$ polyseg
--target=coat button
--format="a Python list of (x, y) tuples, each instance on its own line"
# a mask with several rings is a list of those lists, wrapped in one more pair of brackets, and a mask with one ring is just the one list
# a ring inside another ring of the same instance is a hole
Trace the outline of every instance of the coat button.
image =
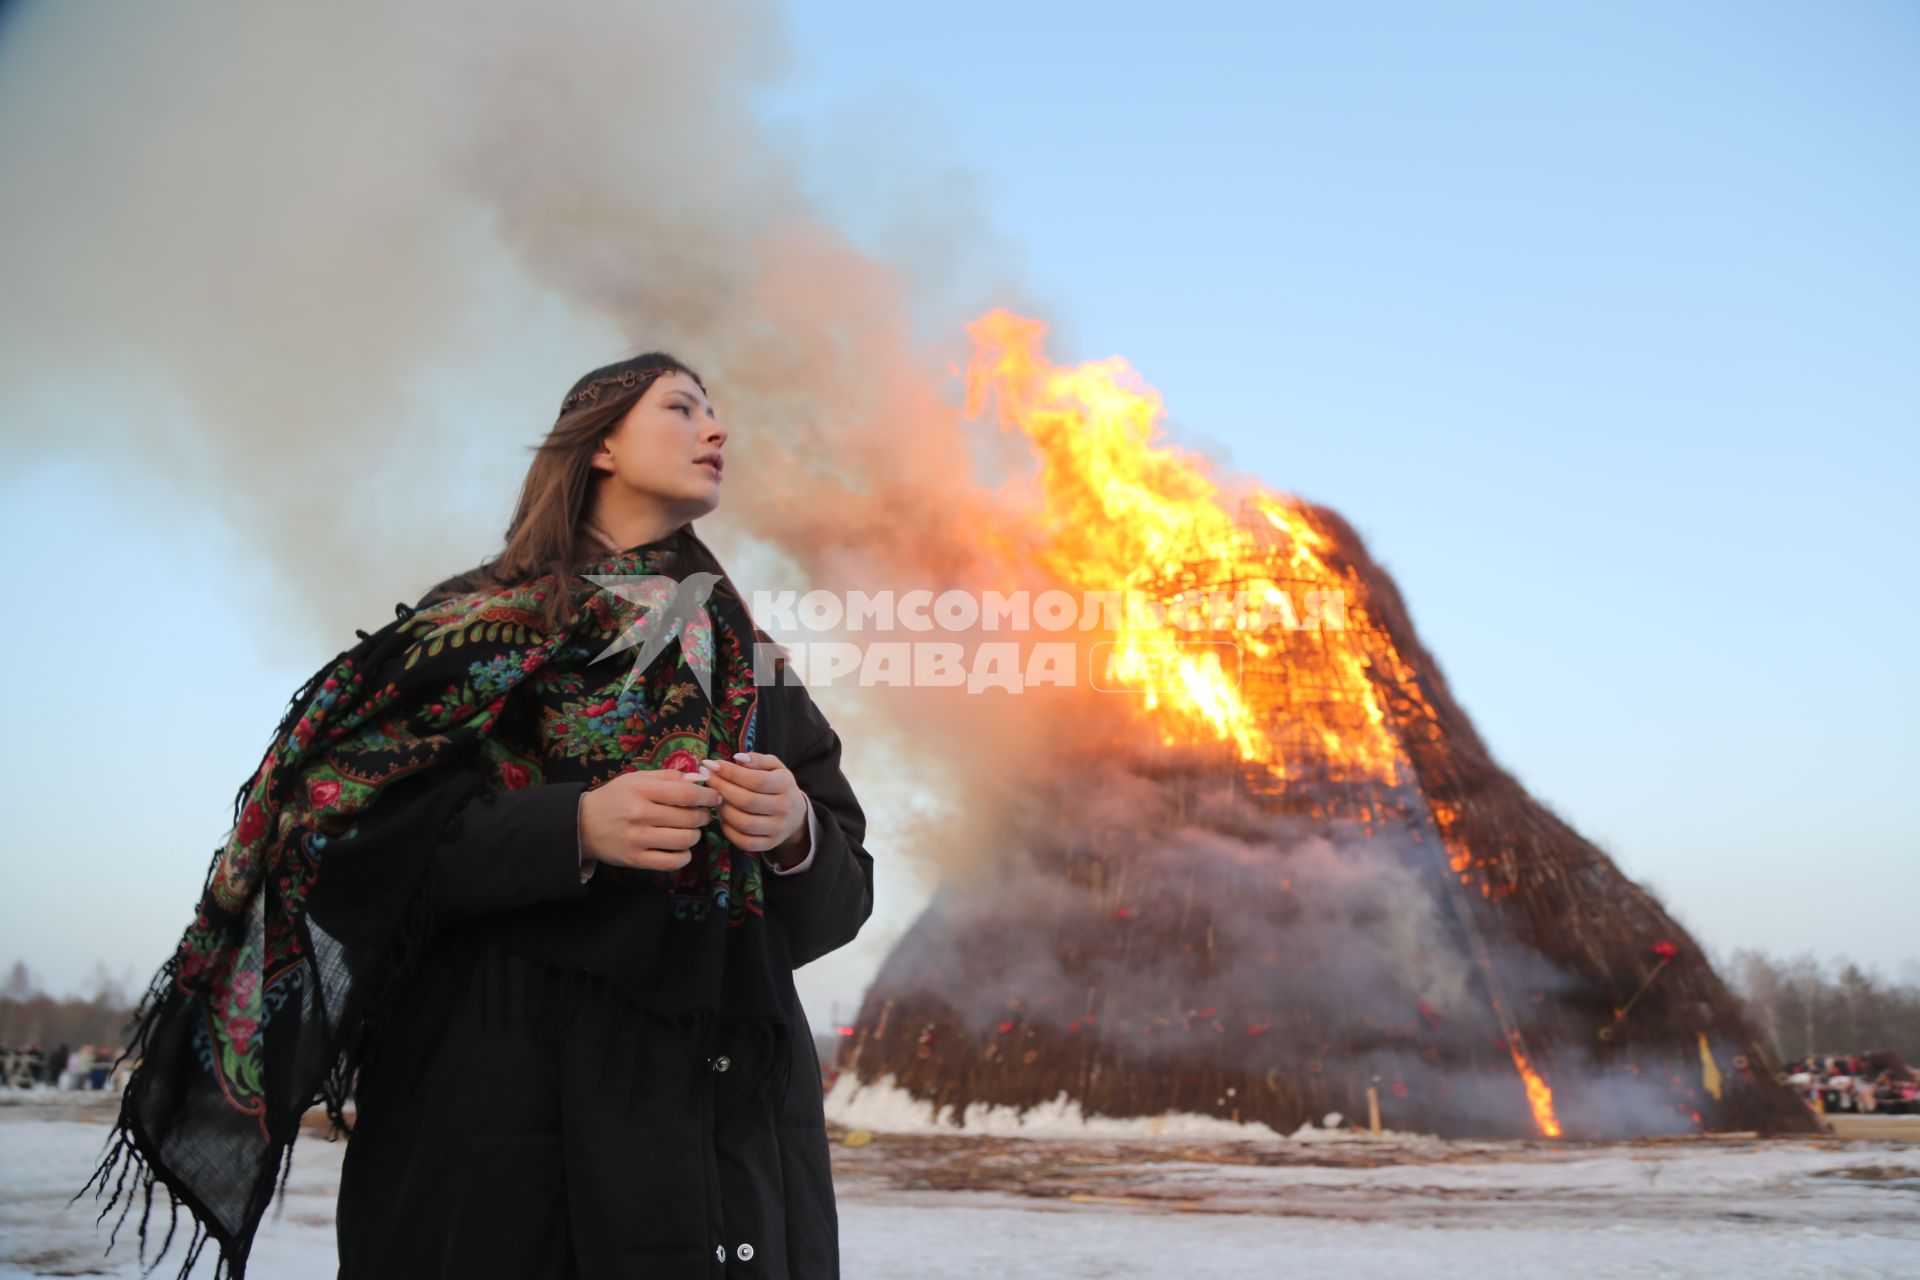
[(752, 1259), (754, 1255), (754, 1251), (753, 1246), (749, 1243), (741, 1243), (737, 1248), (736, 1255), (739, 1260), (744, 1262)]
[(724, 1264), (726, 1253), (724, 1245), (716, 1245), (716, 1260)]
[(722, 1054), (712, 1060), (712, 1070), (719, 1072), (726, 1072), (730, 1067), (731, 1063), (730, 1058), (726, 1055)]

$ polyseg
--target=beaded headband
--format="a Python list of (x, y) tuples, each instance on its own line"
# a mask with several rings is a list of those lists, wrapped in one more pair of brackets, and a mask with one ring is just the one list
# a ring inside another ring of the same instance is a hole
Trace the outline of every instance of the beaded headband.
[(583, 405), (596, 403), (602, 390), (607, 387), (618, 386), (624, 389), (630, 389), (639, 384), (640, 372), (630, 369), (620, 374), (595, 379), (570, 393), (563, 402), (562, 413), (567, 413)]
[[(651, 381), (666, 375), (685, 372), (698, 384), (699, 378), (678, 365), (653, 363), (641, 368), (613, 366), (619, 371), (605, 373), (601, 376), (592, 378), (569, 393), (564, 400), (561, 411), (562, 416), (577, 409), (597, 403), (603, 390), (610, 388), (631, 390), (643, 381)], [(643, 360), (656, 358), (642, 357)]]

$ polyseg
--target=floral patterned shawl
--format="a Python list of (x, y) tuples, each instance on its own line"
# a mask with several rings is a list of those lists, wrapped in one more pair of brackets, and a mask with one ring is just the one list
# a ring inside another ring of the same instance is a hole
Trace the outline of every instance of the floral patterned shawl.
[[(195, 1221), (181, 1277), (211, 1240), (228, 1275), (243, 1276), (253, 1234), (290, 1157), (301, 1114), (323, 1101), (338, 1128), (366, 1042), (430, 934), (433, 845), (462, 819), (467, 801), (496, 791), (574, 778), (594, 783), (633, 768), (693, 768), (711, 753), (751, 749), (763, 738), (765, 709), (754, 681), (751, 618), (729, 587), (671, 626), (652, 662), (594, 661), (665, 614), (658, 581), (639, 590), (603, 590), (589, 575), (687, 577), (692, 567), (681, 535), (607, 555), (568, 583), (547, 576), (498, 593), (457, 594), (398, 615), (314, 674), (294, 698), (259, 767), (236, 797), (234, 826), (214, 857), (195, 918), (142, 1001), (127, 1054), (138, 1058), (109, 1147), (87, 1186), (124, 1203), (114, 1234), (143, 1191), (139, 1236), (143, 1261), (156, 1179), (170, 1196), (166, 1249), (182, 1205)], [(648, 946), (605, 958), (606, 976), (646, 1011), (710, 1031), (718, 1020), (742, 1020), (786, 1044), (778, 962), (767, 946), (760, 859), (732, 848), (713, 824), (687, 866), (673, 873), (601, 866)], [(556, 590), (574, 592), (574, 622), (545, 634), (539, 606)], [(762, 1099), (780, 1096), (783, 1080), (762, 1081)], [(779, 1072), (788, 1055), (773, 1052), (768, 1071)]]

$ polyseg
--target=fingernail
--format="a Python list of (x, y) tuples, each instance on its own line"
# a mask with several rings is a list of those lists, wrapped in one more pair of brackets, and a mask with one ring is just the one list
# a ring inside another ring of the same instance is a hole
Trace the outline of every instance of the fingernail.
[(734, 760), (744, 763), (749, 763), (752, 758), (752, 753), (744, 752), (739, 752), (734, 755)]

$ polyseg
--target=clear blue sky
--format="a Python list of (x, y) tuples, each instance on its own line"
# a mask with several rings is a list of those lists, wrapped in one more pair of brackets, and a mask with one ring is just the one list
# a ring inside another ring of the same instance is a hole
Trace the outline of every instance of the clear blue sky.
[[(1056, 361), (1124, 355), (1166, 396), (1178, 440), (1348, 515), (1400, 582), (1424, 638), (1503, 764), (1661, 897), (1709, 946), (1853, 956), (1894, 975), (1920, 956), (1920, 787), (1915, 787), (1915, 473), (1920, 401), (1920, 7), (1843, 1), (1827, 4), (803, 5), (791, 10), (789, 76), (761, 99), (768, 114), (843, 140), (815, 194), (854, 229), (890, 155), (953, 171), (953, 190), (1020, 262), (1026, 302), (1054, 324)], [(219, 520), (171, 513), (164, 555), (146, 552), (143, 508), (101, 498), (81, 465), (60, 461), (5, 477), (0, 532), (19, 553), (0, 662), (45, 680), (6, 680), (8, 801), (38, 816), (11, 826), (0, 963), (26, 957), (58, 988), (78, 984), (97, 955), (143, 979), (177, 939), (236, 785), (313, 654), (247, 657), (217, 643), (240, 590), (222, 572)], [(201, 711), (171, 756), (138, 774), (79, 775), (140, 732), (112, 691), (159, 671), (189, 682)], [(106, 634), (72, 616), (75, 565), (121, 565), (149, 613), (139, 634)], [(104, 866), (121, 888), (105, 918), (65, 914)], [(204, 832), (191, 885), (178, 872), (183, 832)]]

